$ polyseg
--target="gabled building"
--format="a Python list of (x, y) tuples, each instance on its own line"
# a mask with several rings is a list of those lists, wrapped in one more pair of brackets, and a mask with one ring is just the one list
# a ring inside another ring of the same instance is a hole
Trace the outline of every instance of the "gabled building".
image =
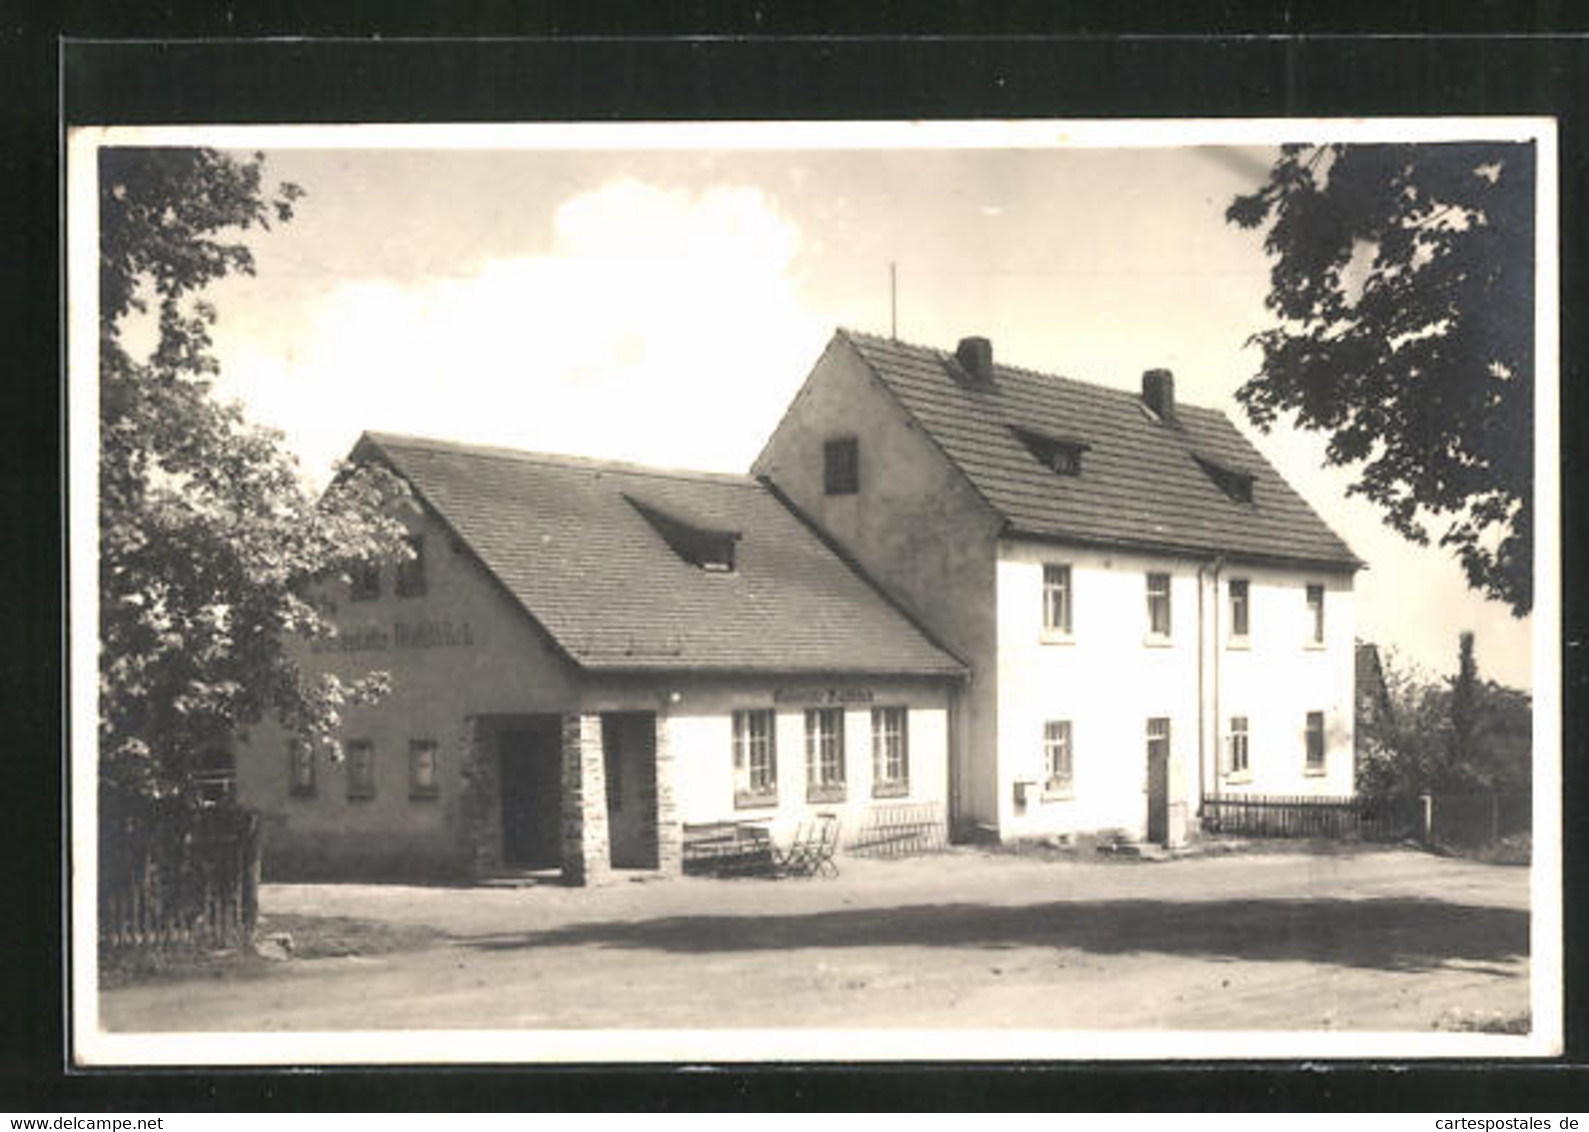
[(344, 710), (342, 762), (319, 761), (269, 725), (242, 739), (236, 762), (239, 798), (265, 815), (269, 867), (278, 876), (464, 876), (510, 869), (557, 869), (578, 884), (615, 868), (678, 870), (684, 825), (734, 819), (789, 827), (817, 811), (837, 814), (848, 831), (863, 827), (873, 806), (909, 804), (944, 821), (950, 703), (965, 667), (836, 553), (769, 488), (746, 476), (680, 472), (368, 433), (351, 458), (385, 464), (412, 487), (411, 563), (327, 586), (317, 595), (339, 628), (336, 637), (305, 649), (300, 661), (311, 671), (390, 673), (392, 691), (381, 704)]
[(1003, 838), (1102, 831), (1176, 843), (1194, 826), (1202, 798), (1223, 793), (1343, 795), (1353, 791), (1353, 577), (1362, 563), (1219, 411), (1178, 403), (1169, 371), (1144, 373), (1140, 395), (996, 364), (988, 340), (968, 337), (950, 352), (840, 330), (835, 335), (753, 467), (970, 668), (970, 682), (955, 708), (949, 793), (957, 832)]

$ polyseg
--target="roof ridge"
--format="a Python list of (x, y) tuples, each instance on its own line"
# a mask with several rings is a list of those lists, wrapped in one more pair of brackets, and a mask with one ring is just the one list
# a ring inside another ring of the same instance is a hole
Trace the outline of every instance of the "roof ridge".
[[(1066, 384), (1114, 396), (1133, 403), (1140, 403), (1140, 394), (1130, 389), (1061, 374), (1048, 372), (995, 360), (994, 365), (995, 371), (1003, 371), (1039, 380)], [(849, 328), (841, 327), (840, 332), (852, 338), (885, 346), (895, 346), (930, 353), (940, 357), (953, 357), (953, 351), (941, 347), (903, 341)], [(1177, 400), (1176, 410), (1189, 409), (1210, 413), (1229, 419), (1228, 415), (1221, 407)]]
[(762, 490), (762, 486), (751, 476), (741, 473), (662, 467), (614, 459), (563, 453), (551, 453), (501, 446), (369, 430), (362, 435), (375, 445), (403, 447), (551, 466), (609, 471), (652, 478), (683, 480)]

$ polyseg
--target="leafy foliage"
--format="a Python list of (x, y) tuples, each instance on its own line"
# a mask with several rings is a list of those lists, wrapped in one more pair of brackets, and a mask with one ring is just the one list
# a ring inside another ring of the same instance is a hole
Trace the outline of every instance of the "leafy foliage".
[[(328, 746), (345, 702), (378, 698), (387, 683), (382, 672), (354, 681), (306, 675), (293, 659), (287, 638), (328, 636), (332, 628), (306, 595), (309, 582), (348, 572), (360, 560), (394, 561), (406, 554), (397, 512), (406, 493), (398, 479), (378, 469), (345, 469), (318, 500), (307, 492), (279, 434), (247, 423), (239, 407), (214, 396), (210, 332), (217, 311), (200, 297), (206, 286), (232, 273), (253, 274), (254, 260), (241, 232), (290, 220), (301, 189), (284, 183), (268, 199), (262, 187), (263, 154), (246, 161), (205, 149), (107, 148), (100, 153), (100, 776), (105, 787), (143, 797), (187, 797), (206, 752), (271, 710), (305, 742)], [(154, 320), (154, 346), (145, 358), (136, 358), (123, 340), (140, 315)]]
[(1524, 616), (1532, 606), (1533, 311), (1535, 154), (1531, 144), (1286, 145), (1262, 187), (1231, 202), (1226, 219), (1249, 230), (1269, 223), (1264, 247), (1273, 259), (1267, 303), (1278, 324), (1251, 337), (1263, 352), (1260, 370), (1236, 394), (1253, 422), (1266, 430), (1281, 413), (1294, 413), (1299, 426), (1329, 433), (1328, 462), (1361, 467), (1351, 490), (1382, 506), (1387, 523), (1415, 543), (1427, 544), (1431, 521), (1442, 527), (1438, 540), (1462, 562), (1470, 585)]
[(1471, 633), (1462, 633), (1457, 674), (1440, 680), (1391, 652), (1383, 665), (1390, 709), (1374, 717), (1361, 735), (1356, 784), (1360, 793), (1377, 796), (1485, 791), (1526, 792), (1531, 786), (1532, 704), (1528, 694), (1478, 677)]

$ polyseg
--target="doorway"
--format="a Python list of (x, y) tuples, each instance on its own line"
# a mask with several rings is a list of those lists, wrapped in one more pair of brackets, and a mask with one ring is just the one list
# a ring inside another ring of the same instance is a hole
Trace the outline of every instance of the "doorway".
[(509, 866), (534, 869), (553, 868), (561, 866), (562, 782), (560, 717), (550, 716), (527, 720), (499, 734), (499, 787), (502, 812), (503, 862)]
[(656, 824), (655, 715), (649, 712), (622, 712), (602, 714), (602, 726), (611, 864), (614, 868), (658, 868)]
[(1147, 804), (1146, 841), (1163, 845), (1169, 841), (1169, 791), (1170, 721), (1167, 717), (1149, 718), (1147, 729)]

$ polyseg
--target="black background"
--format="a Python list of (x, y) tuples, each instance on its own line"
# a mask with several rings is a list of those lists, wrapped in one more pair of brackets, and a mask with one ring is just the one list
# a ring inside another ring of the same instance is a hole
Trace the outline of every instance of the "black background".
[(0, 702), (5, 712), (5, 858), (0, 873), (5, 949), (0, 955), (0, 1109), (49, 1115), (103, 1111), (628, 1108), (676, 1109), (801, 1108), (1284, 1109), (1582, 1112), (1586, 1107), (1583, 909), (1567, 903), (1568, 1058), (1554, 1063), (1097, 1064), (1093, 1065), (637, 1068), (150, 1072), (70, 1070), (61, 961), (64, 576), (64, 462), (60, 146), (64, 124), (1054, 117), (1312, 116), (1538, 114), (1560, 116), (1564, 615), (1567, 894), (1584, 891), (1582, 729), (1584, 606), (1573, 585), (1584, 548), (1577, 424), (1583, 416), (1583, 300), (1586, 94), (1589, 90), (1589, 20), (1558, 4), (1334, 5), (1305, 14), (1289, 5), (807, 4), (530, 5), (260, 4), (256, 10), (166, 3), (0, 6), (0, 121), (6, 204), (0, 235), (7, 351), (0, 399), (0, 630)]

